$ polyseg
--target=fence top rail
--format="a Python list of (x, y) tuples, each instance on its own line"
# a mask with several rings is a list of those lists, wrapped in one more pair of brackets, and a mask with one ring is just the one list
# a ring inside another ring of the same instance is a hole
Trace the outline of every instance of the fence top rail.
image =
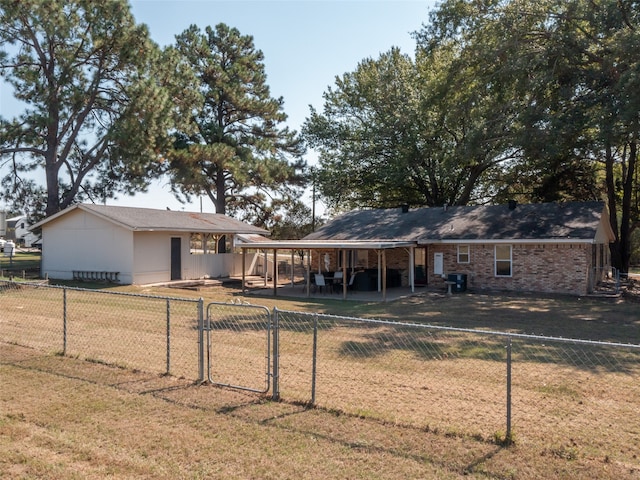
[(43, 288), (63, 290), (67, 290), (84, 292), (118, 296), (146, 298), (151, 299), (177, 301), (195, 303), (199, 303), (204, 301), (203, 298), (194, 299), (194, 298), (177, 297), (154, 295), (125, 292), (112, 291), (97, 289), (89, 289), (77, 287), (54, 285), (36, 282), (19, 282), (3, 280), (0, 280), (0, 284), (8, 284), (18, 286), (27, 286), (39, 288)]
[(299, 315), (304, 316), (315, 316), (332, 320), (352, 321), (373, 324), (400, 326), (452, 332), (469, 333), (488, 336), (498, 336), (513, 339), (532, 340), (541, 342), (567, 343), (584, 345), (626, 348), (632, 349), (640, 351), (640, 345), (636, 344), (598, 341), (573, 338), (559, 337), (553, 337), (531, 334), (527, 334), (504, 332), (487, 330), (473, 329), (407, 322), (400, 322), (387, 320), (373, 319), (325, 314), (284, 310), (274, 307), (274, 312)]

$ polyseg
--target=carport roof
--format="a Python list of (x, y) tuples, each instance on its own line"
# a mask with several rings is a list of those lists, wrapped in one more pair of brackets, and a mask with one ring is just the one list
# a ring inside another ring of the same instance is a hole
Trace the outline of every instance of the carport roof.
[(59, 218), (76, 210), (81, 210), (133, 231), (156, 231), (189, 232), (221, 234), (235, 234), (239, 233), (264, 235), (270, 233), (265, 230), (234, 219), (225, 215), (215, 214), (128, 207), (87, 204), (77, 204), (45, 219), (33, 225), (32, 230), (55, 221)]
[(359, 241), (337, 240), (271, 240), (266, 238), (261, 240), (242, 242), (237, 242), (235, 246), (246, 249), (248, 248), (263, 249), (305, 250), (332, 249), (359, 250), (380, 250), (415, 246), (417, 242), (407, 241)]

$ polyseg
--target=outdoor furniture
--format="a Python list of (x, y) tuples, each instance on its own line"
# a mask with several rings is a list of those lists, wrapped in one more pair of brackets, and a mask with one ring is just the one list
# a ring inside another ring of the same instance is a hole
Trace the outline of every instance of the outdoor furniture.
[[(353, 288), (359, 291), (374, 291), (378, 290), (378, 269), (375, 268), (371, 269), (366, 269), (362, 271), (356, 272), (356, 276)], [(387, 288), (401, 287), (401, 277), (400, 272), (396, 269), (387, 269), (386, 282), (387, 280)]]
[(455, 281), (446, 280), (445, 283), (447, 286), (447, 293), (448, 295), (452, 295), (452, 286), (457, 284), (456, 283)]
[(339, 292), (342, 290), (343, 284), (343, 272), (341, 271), (337, 271), (339, 272), (335, 272), (333, 277), (332, 284), (334, 293), (335, 292)]
[(353, 291), (354, 289), (354, 282), (356, 278), (356, 273), (352, 273), (350, 277), (349, 282), (347, 286), (347, 289)]
[(321, 274), (315, 274), (315, 281), (316, 289), (318, 289), (322, 292), (324, 292), (327, 285), (325, 282), (325, 277)]

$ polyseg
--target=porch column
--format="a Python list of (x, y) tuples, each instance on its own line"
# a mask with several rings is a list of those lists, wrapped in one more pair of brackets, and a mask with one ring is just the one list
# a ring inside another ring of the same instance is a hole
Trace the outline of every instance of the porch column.
[(274, 265), (273, 270), (274, 270), (273, 275), (273, 279), (274, 297), (277, 296), (278, 275), (277, 260), (276, 262), (277, 256), (277, 250), (275, 247), (273, 250)]
[(295, 250), (293, 249), (291, 249), (291, 268), (290, 273), (291, 287), (294, 288), (294, 278), (295, 254)]
[(267, 288), (268, 278), (268, 249), (264, 249), (264, 288)]
[(245, 281), (246, 261), (246, 253), (247, 249), (246, 248), (242, 248), (242, 283), (241, 281), (242, 289), (242, 293), (244, 294), (246, 289), (245, 288)]
[(382, 250), (377, 250), (378, 264), (378, 270), (377, 287), (377, 291), (380, 292), (382, 291), (382, 279), (381, 277), (383, 272), (381, 271), (383, 270), (382, 263)]
[(343, 291), (343, 299), (347, 299), (347, 284), (348, 280), (347, 275), (347, 250), (343, 248), (341, 252), (342, 252), (342, 265), (343, 277), (342, 281)]
[(311, 270), (311, 250), (310, 248), (307, 252), (306, 273), (306, 286), (305, 284), (306, 292), (306, 296), (310, 298), (310, 284), (311, 284), (310, 280)]
[(386, 302), (386, 289), (387, 283), (386, 279), (387, 275), (386, 274), (387, 270), (386, 265), (386, 249), (382, 249), (382, 277), (381, 281), (382, 285), (382, 292), (383, 302)]
[(409, 249), (409, 282), (412, 294), (415, 291), (415, 249), (412, 245)]

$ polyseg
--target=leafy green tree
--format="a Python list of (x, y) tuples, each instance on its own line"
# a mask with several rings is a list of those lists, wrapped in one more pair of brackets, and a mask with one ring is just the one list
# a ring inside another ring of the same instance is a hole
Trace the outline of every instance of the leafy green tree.
[[(320, 168), (316, 172), (317, 185), (328, 206), (335, 209), (346, 209), (364, 206), (395, 205), (411, 201), (415, 193), (406, 190), (407, 162), (411, 157), (417, 129), (413, 121), (415, 115), (417, 99), (412, 84), (416, 73), (411, 59), (394, 49), (376, 61), (369, 59), (360, 63), (355, 72), (346, 74), (336, 80), (336, 87), (324, 93), (325, 106), (322, 114), (313, 109), (303, 128), (303, 132), (308, 143), (318, 151)], [(408, 146), (404, 151), (400, 150), (403, 145)]]
[(395, 48), (376, 59), (363, 60), (354, 71), (336, 79), (336, 87), (325, 92), (323, 113), (312, 110), (303, 128), (307, 141), (320, 152), (319, 186), (322, 194), (332, 208), (389, 207), (404, 204), (436, 206), (444, 204), (459, 205), (481, 201), (484, 193), (480, 187), (482, 179), (513, 154), (504, 144), (506, 136), (502, 130), (507, 117), (512, 114), (509, 106), (498, 102), (493, 94), (468, 81), (482, 65), (460, 61), (457, 49), (448, 42), (418, 51), (415, 62)]
[[(290, 240), (301, 239), (313, 232), (312, 212), (310, 208), (301, 201), (297, 201), (292, 204), (288, 205), (288, 208), (280, 214), (273, 216), (268, 223), (263, 226), (271, 231), (271, 239), (277, 239)], [(322, 223), (322, 219), (316, 219), (316, 224)]]
[(431, 26), (423, 31), (420, 41), (425, 45), (455, 43), (459, 57), (477, 58), (485, 67), (469, 81), (501, 93), (505, 102), (513, 106), (515, 115), (509, 129), (511, 149), (518, 153), (514, 161), (506, 164), (496, 178), (496, 198), (518, 195), (529, 201), (606, 198), (609, 205), (611, 226), (618, 236), (611, 247), (613, 265), (627, 272), (630, 252), (630, 236), (638, 222), (637, 201), (637, 147), (639, 129), (640, 79), (638, 22), (640, 13), (638, 2), (610, 0), (599, 2), (583, 0), (532, 0), (503, 2), (488, 0), (477, 2), (450, 0), (442, 4), (434, 17)]
[[(639, 132), (640, 97), (638, 72), (640, 67), (637, 47), (640, 43), (638, 32), (638, 2), (607, 1), (598, 4), (581, 0), (569, 2), (552, 2), (537, 38), (545, 38), (544, 43), (538, 40), (533, 46), (537, 51), (544, 51), (547, 66), (555, 66), (533, 74), (553, 86), (552, 96), (540, 89), (531, 89), (540, 111), (544, 108), (546, 122), (558, 125), (548, 143), (565, 154), (568, 160), (581, 159), (600, 171), (599, 178), (603, 178), (598, 196), (606, 199), (609, 206), (611, 226), (617, 236), (611, 247), (613, 265), (624, 272), (628, 271), (630, 255), (630, 237), (638, 222), (638, 210), (633, 208), (632, 197), (638, 186), (635, 180), (637, 168), (637, 141)], [(564, 135), (568, 130), (572, 135)], [(562, 141), (568, 137), (570, 142)]]
[(212, 201), (218, 213), (231, 214), (259, 224), (265, 224), (268, 217), (300, 196), (300, 189), (306, 182), (303, 144), (294, 131), (278, 127), (286, 120), (282, 98), (272, 98), (266, 80), (262, 52), (255, 49), (252, 36), (242, 36), (237, 29), (219, 23), (215, 28), (207, 27), (203, 33), (197, 26), (192, 26), (176, 37), (176, 49), (196, 74), (203, 101), (193, 112), (191, 120), (195, 126), (195, 132), (191, 134), (181, 131), (176, 134), (175, 148), (170, 154), (173, 190), (180, 199), (204, 194)]
[[(168, 86), (180, 84), (178, 64), (171, 65), (171, 52), (163, 53), (150, 41), (146, 26), (135, 24), (126, 0), (107, 0), (100, 2), (89, 0), (0, 0), (0, 74), (14, 89), (15, 97), (24, 104), (24, 111), (16, 118), (0, 120), (0, 157), (8, 173), (3, 180), (5, 199), (44, 206), (44, 214), (51, 215), (79, 200), (101, 200), (123, 192), (130, 194), (146, 189), (150, 178), (162, 171), (161, 153), (167, 146), (169, 129), (176, 119), (173, 98), (188, 99), (190, 95), (172, 95)], [(43, 176), (45, 187), (37, 187)]]
[[(583, 119), (579, 110), (565, 108), (572, 102), (570, 89), (553, 77), (561, 62), (549, 58), (550, 35), (545, 30), (554, 27), (553, 0), (496, 2), (490, 0), (478, 2), (445, 1), (432, 15), (431, 20), (417, 35), (419, 49), (429, 52), (448, 47), (455, 57), (447, 71), (445, 87), (459, 97), (463, 93), (461, 101), (450, 102), (449, 108), (478, 111), (471, 142), (465, 142), (465, 155), (476, 155), (491, 145), (503, 150), (504, 161), (499, 162), (482, 177), (477, 196), (493, 203), (515, 198), (525, 202), (592, 199), (598, 196), (597, 171), (581, 142), (584, 137)], [(465, 128), (472, 124), (465, 120)]]

